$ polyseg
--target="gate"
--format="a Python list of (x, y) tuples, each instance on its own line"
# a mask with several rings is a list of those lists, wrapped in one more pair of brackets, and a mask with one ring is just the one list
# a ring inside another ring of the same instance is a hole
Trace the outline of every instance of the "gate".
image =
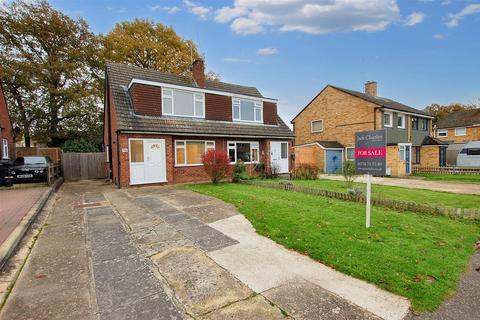
[(105, 178), (105, 156), (103, 152), (99, 152), (95, 153), (62, 153), (62, 167), (63, 175), (65, 180), (75, 180), (96, 179)]

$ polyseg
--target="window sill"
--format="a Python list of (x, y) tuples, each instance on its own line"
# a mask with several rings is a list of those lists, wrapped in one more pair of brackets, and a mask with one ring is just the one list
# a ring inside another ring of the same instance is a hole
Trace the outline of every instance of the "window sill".
[(175, 164), (175, 167), (180, 167), (178, 168), (185, 167), (200, 167), (204, 165), (202, 164)]

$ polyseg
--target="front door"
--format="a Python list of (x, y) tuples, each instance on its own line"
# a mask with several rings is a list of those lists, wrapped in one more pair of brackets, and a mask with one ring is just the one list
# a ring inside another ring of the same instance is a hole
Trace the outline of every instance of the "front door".
[(440, 146), (439, 149), (439, 166), (441, 167), (445, 167), (447, 162), (446, 160), (447, 156), (447, 146)]
[(288, 154), (288, 142), (281, 142), (271, 141), (270, 144), (271, 166), (276, 168), (278, 173), (288, 173), (289, 169)]
[(406, 173), (408, 176), (411, 172), (411, 145), (405, 145), (405, 153), (406, 169)]
[(165, 139), (129, 139), (130, 148), (130, 184), (142, 184), (166, 182), (166, 169), (165, 146)]
[(325, 158), (325, 173), (330, 174), (341, 173), (343, 164), (342, 161), (342, 150), (325, 150), (326, 154)]

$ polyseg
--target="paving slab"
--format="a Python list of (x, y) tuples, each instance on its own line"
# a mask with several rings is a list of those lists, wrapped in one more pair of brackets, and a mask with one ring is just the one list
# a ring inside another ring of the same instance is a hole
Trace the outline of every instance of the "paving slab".
[(103, 194), (98, 192), (85, 192), (84, 197), (84, 203), (91, 203), (102, 202), (106, 201), (106, 200)]
[[(86, 215), (89, 246), (97, 306), (101, 319), (137, 319), (136, 311), (145, 310), (140, 313), (144, 318), (155, 314), (162, 313), (162, 317), (172, 319), (183, 319), (182, 311), (167, 294), (164, 290), (158, 278), (156, 278), (146, 260), (142, 258), (139, 250), (130, 239), (126, 229), (122, 224), (120, 219), (109, 206), (104, 208), (85, 209)], [(114, 238), (129, 239), (118, 243), (112, 242)], [(108, 237), (100, 231), (107, 229)]]
[(286, 319), (289, 317), (283, 314), (279, 308), (269, 302), (261, 295), (257, 295), (251, 298), (234, 303), (224, 308), (215, 311), (200, 319), (203, 320), (235, 320), (239, 319), (244, 320), (268, 320), (266, 319), (277, 320)]
[(382, 319), (336, 295), (335, 295), (319, 286), (302, 279), (295, 279), (277, 287), (269, 290), (263, 293), (265, 297), (285, 311), (291, 316), (298, 320), (377, 320)]
[(223, 203), (211, 203), (203, 205), (201, 202), (199, 205), (185, 208), (184, 207), (183, 211), (199, 219), (205, 223), (210, 223), (230, 217), (238, 214), (234, 208), (230, 205)]
[(158, 267), (159, 273), (166, 278), (168, 282), (172, 287), (180, 301), (185, 305), (187, 312), (193, 316), (199, 316), (220, 308), (239, 300), (245, 299), (250, 296), (253, 292), (215, 263), (200, 250), (192, 247), (178, 247), (150, 257)]

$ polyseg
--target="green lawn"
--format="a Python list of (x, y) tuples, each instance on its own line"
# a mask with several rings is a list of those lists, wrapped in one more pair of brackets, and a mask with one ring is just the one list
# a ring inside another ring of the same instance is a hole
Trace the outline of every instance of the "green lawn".
[[(443, 207), (474, 208), (480, 208), (480, 196), (476, 195), (457, 194), (453, 193), (433, 191), (422, 189), (412, 189), (401, 187), (383, 186), (385, 185), (372, 184), (372, 197), (398, 200), (415, 202), (423, 204), (428, 204)], [(340, 181), (324, 179), (317, 180), (293, 180), (292, 182), (295, 184), (311, 187), (316, 187), (338, 192), (347, 192), (348, 189), (344, 181)], [(355, 186), (366, 188), (366, 184), (362, 183), (354, 183)], [(414, 179), (411, 183), (415, 183)]]
[(423, 177), (427, 180), (434, 181), (448, 181), (453, 182), (474, 183), (480, 183), (480, 175), (461, 175), (455, 174), (457, 175), (441, 174), (433, 174), (421, 173), (412, 174), (415, 176)]
[(204, 184), (186, 186), (191, 190), (216, 197), (233, 204), (251, 221), (257, 232), (287, 247), (308, 255), (313, 258), (342, 272), (375, 284), (390, 291), (409, 298), (414, 309), (419, 311), (432, 310), (438, 307), (444, 299), (455, 291), (460, 275), (465, 271), (469, 258), (474, 251), (474, 242), (480, 238), (480, 223), (455, 221), (444, 217), (425, 216), (412, 213), (400, 213), (378, 207), (372, 207), (372, 226), (368, 231), (365, 227), (365, 205), (295, 192), (236, 184)]

